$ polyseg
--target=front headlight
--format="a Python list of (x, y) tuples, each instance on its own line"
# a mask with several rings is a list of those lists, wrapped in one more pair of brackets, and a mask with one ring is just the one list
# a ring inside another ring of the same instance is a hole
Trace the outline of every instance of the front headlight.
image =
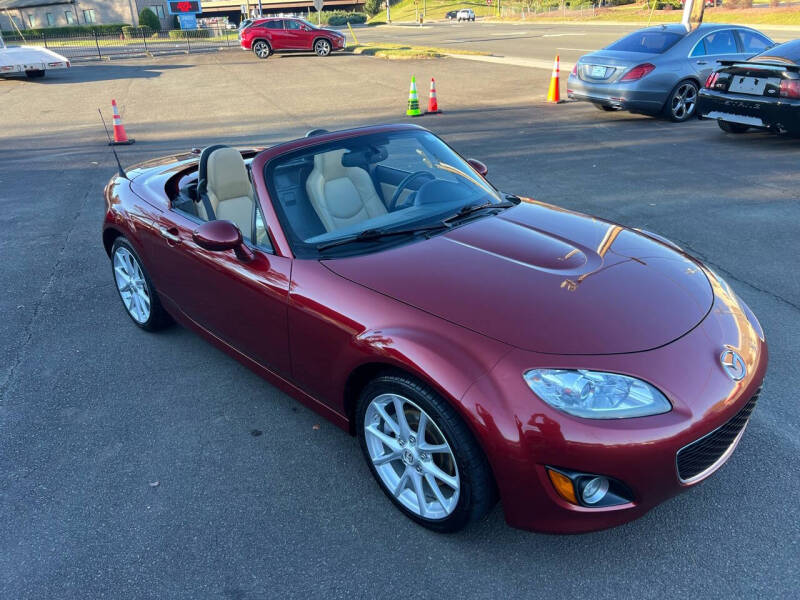
[(648, 416), (669, 412), (672, 407), (666, 397), (655, 387), (639, 379), (617, 374), (585, 370), (547, 369), (533, 369), (525, 372), (524, 377), (530, 388), (544, 401), (555, 408), (575, 416), (592, 419), (610, 419)]

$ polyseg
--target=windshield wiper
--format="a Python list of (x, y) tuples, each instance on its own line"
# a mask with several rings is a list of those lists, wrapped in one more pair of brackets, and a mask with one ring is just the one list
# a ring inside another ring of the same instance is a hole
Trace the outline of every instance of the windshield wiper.
[(395, 236), (410, 235), (418, 233), (440, 230), (449, 228), (448, 224), (444, 223), (435, 224), (437, 225), (402, 229), (381, 229), (377, 228), (367, 229), (357, 234), (321, 243), (317, 245), (317, 250), (322, 250), (347, 244), (354, 242), (373, 241)]
[(509, 200), (505, 200), (500, 202), (488, 202), (480, 204), (468, 205), (464, 206), (456, 213), (440, 221), (445, 225), (449, 225), (453, 222), (458, 220), (466, 216), (488, 209), (503, 209), (512, 207), (517, 205), (519, 203)]

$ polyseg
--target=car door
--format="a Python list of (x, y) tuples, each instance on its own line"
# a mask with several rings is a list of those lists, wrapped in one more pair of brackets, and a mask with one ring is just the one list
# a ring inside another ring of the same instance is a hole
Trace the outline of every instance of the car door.
[(260, 209), (255, 206), (252, 232), (241, 232), (254, 256), (250, 261), (240, 260), (233, 251), (212, 252), (199, 247), (192, 239), (192, 234), (204, 221), (199, 217), (173, 207), (162, 213), (155, 227), (161, 238), (154, 253), (154, 265), (158, 272), (160, 290), (187, 317), (215, 336), (258, 363), (277, 373), (287, 375), (290, 371), (287, 320), (287, 307), (292, 259), (276, 255), (264, 230)]
[(287, 48), (298, 50), (311, 48), (311, 41), (309, 38), (309, 33), (299, 21), (292, 19), (284, 19), (285, 34), (287, 42)]
[(287, 37), (284, 28), (284, 21), (281, 19), (274, 19), (264, 23), (263, 27), (268, 36), (271, 46), (273, 50), (282, 50), (287, 48)]
[(747, 57), (740, 50), (734, 29), (720, 29), (709, 33), (699, 40), (690, 53), (689, 59), (701, 82), (705, 80), (708, 76), (719, 67), (719, 60), (743, 60)]

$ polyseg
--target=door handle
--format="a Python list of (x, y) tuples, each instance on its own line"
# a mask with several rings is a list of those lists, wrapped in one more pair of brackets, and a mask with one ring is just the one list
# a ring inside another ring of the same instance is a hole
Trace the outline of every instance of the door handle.
[(172, 227), (172, 230), (165, 228), (161, 227), (159, 230), (160, 235), (164, 238), (176, 244), (180, 244), (181, 240), (177, 233), (172, 233), (178, 231)]
[(706, 65), (707, 63), (707, 61), (703, 61), (700, 60), (696, 61), (696, 64), (701, 65)]

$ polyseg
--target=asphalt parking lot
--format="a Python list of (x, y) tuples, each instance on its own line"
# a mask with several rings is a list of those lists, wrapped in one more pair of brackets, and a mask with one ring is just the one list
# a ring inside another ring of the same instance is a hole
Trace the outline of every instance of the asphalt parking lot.
[[(0, 287), (0, 567), (0, 598), (477, 597), (786, 598), (800, 589), (800, 489), (797, 472), (800, 429), (795, 381), (800, 375), (800, 274), (798, 140), (765, 134), (726, 135), (708, 121), (677, 124), (621, 113), (606, 114), (584, 104), (544, 105), (549, 71), (455, 59), (395, 62), (360, 56), (285, 56), (259, 62), (241, 51), (84, 64), (40, 81), (0, 80)], [(758, 406), (740, 446), (726, 466), (712, 478), (629, 525), (581, 536), (547, 536), (509, 529), (499, 506), (484, 520), (453, 536), (434, 535), (401, 517), (373, 482), (354, 439), (282, 394), (230, 358), (179, 326), (154, 336), (136, 329), (123, 313), (101, 242), (102, 188), (116, 170), (96, 111), (116, 97), (135, 145), (119, 150), (125, 165), (216, 141), (238, 146), (270, 144), (300, 136), (308, 129), (403, 121), (410, 74), (422, 82), (435, 75), (443, 114), (414, 120), (442, 136), (464, 155), (484, 160), (497, 187), (663, 234), (696, 255), (725, 277), (759, 317), (770, 344), (770, 369)]]

